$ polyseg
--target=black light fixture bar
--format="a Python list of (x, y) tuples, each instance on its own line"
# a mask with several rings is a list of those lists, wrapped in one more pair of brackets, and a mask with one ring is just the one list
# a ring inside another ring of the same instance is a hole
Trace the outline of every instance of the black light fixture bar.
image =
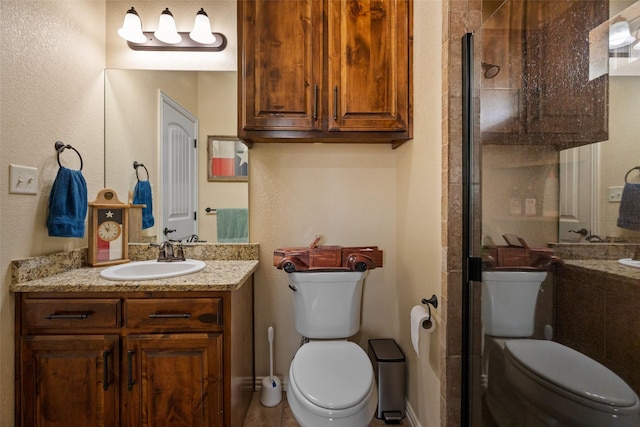
[(216, 38), (215, 42), (211, 44), (203, 44), (193, 41), (189, 36), (189, 32), (178, 32), (182, 37), (182, 41), (176, 44), (169, 44), (162, 42), (156, 38), (153, 32), (142, 32), (147, 37), (147, 41), (143, 43), (138, 43), (127, 41), (128, 46), (133, 50), (144, 51), (169, 51), (214, 52), (219, 52), (224, 50), (227, 45), (227, 38), (221, 33), (213, 33)]

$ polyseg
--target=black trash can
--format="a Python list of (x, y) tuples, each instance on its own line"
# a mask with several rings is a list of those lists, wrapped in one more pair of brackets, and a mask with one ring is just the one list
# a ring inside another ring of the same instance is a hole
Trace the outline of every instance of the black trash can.
[(374, 373), (378, 387), (378, 405), (375, 416), (379, 419), (383, 419), (387, 423), (399, 423), (405, 416), (405, 395), (406, 391), (405, 386), (405, 356), (397, 344), (393, 339), (370, 339), (368, 342), (368, 353), (374, 369)]

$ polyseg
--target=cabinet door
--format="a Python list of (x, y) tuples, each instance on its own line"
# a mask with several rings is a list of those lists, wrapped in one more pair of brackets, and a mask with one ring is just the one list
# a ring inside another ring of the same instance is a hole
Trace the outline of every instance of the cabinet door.
[(547, 140), (554, 141), (561, 149), (606, 140), (608, 133), (607, 102), (608, 80), (606, 74), (596, 78), (590, 78), (590, 62), (598, 59), (590, 55), (589, 32), (608, 18), (608, 1), (571, 2), (530, 2), (527, 11), (529, 20), (537, 19), (541, 25), (530, 25), (525, 44), (525, 88), (527, 96), (526, 111), (526, 123), (527, 133), (547, 136)]
[(409, 33), (410, 19), (407, 0), (330, 0), (328, 14), (329, 87), (329, 131), (404, 131), (409, 129), (410, 57)]
[(313, 0), (291, 1), (255, 0), (238, 2), (240, 31), (241, 70), (239, 102), (240, 130), (322, 130), (322, 77), (323, 61), (322, 36), (323, 1)]
[(118, 383), (119, 349), (117, 336), (66, 336), (26, 336), (21, 339), (21, 363), (22, 389), (19, 397), (22, 410), (21, 426), (58, 427), (119, 426), (119, 389)]
[(124, 351), (126, 378), (122, 383), (127, 421), (130, 427), (162, 426), (181, 427), (223, 426), (222, 334), (194, 333), (196, 334), (136, 335), (128, 336), (125, 340)]

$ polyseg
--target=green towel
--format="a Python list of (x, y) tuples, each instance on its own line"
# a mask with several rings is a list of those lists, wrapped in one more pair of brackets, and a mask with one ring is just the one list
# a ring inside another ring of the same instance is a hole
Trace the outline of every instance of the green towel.
[(217, 209), (217, 234), (219, 243), (248, 243), (248, 210), (245, 208), (229, 208), (227, 209)]

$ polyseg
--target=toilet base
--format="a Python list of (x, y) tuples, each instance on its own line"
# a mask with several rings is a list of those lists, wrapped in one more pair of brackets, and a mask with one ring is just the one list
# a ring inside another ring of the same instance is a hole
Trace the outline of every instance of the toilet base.
[[(322, 417), (311, 412), (304, 408), (293, 393), (291, 387), (287, 387), (287, 402), (294, 417), (301, 427), (367, 427), (373, 418), (377, 407), (377, 399), (369, 399), (369, 403), (365, 409), (357, 413), (350, 416), (339, 418)], [(374, 385), (373, 390), (374, 396), (377, 389)]]
[[(504, 339), (496, 339), (492, 337), (486, 337), (485, 353), (489, 359), (485, 361), (488, 366), (488, 385), (484, 397), (487, 408), (498, 427), (600, 427), (605, 426), (614, 427), (637, 427), (640, 419), (640, 412), (637, 404), (629, 409), (623, 409), (617, 417), (604, 408), (596, 409), (592, 406), (587, 406), (557, 394), (550, 388), (541, 385), (525, 376), (517, 377), (511, 362), (506, 360), (504, 349)], [(530, 386), (523, 385), (523, 381), (529, 381)]]
[(535, 408), (528, 407), (523, 400), (517, 398), (517, 391), (505, 376), (503, 348), (503, 341), (487, 337), (485, 353), (488, 357), (487, 363), (488, 367), (488, 386), (484, 396), (485, 402), (493, 419), (498, 427), (564, 427), (555, 420), (536, 414)]

